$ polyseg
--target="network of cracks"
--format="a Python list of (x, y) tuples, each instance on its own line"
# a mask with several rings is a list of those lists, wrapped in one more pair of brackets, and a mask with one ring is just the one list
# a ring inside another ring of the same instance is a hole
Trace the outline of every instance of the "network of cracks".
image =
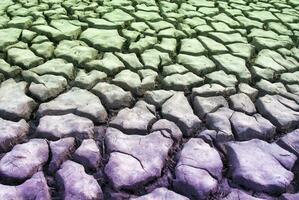
[(0, 0), (0, 200), (7, 200), (99, 200), (103, 199), (174, 200), (297, 200), (299, 196), (299, 0), (77, 0)]

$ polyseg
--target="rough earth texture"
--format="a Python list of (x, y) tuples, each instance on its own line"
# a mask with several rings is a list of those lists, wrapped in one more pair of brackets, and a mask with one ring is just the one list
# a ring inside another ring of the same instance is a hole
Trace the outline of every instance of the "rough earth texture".
[(295, 200), (299, 199), (299, 9), (299, 0), (0, 0), (0, 200), (100, 200), (104, 199), (119, 200), (135, 199), (142, 200)]

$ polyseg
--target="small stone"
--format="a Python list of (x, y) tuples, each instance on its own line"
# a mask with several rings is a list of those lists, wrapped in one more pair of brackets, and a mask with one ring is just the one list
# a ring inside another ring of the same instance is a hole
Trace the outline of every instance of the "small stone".
[(141, 85), (141, 81), (139, 76), (138, 74), (133, 72), (129, 70), (123, 70), (119, 73), (118, 73), (112, 81), (114, 84), (118, 85), (124, 89), (127, 90), (131, 91), (135, 93), (137, 93), (138, 90)]
[(27, 179), (32, 177), (33, 174), (42, 169), (43, 165), (47, 162), (49, 155), (49, 149), (48, 145), (46, 141), (42, 139), (32, 139), (25, 143), (16, 145), (11, 151), (4, 155), (0, 161), (0, 177), (5, 180), (5, 179), (15, 181), (23, 181)]
[(21, 29), (13, 28), (8, 28), (6, 29), (1, 29), (0, 32), (0, 49), (3, 49), (8, 46), (12, 44), (17, 43), (20, 36), (22, 32), (22, 30)]
[(275, 94), (281, 94), (288, 91), (286, 89), (284, 85), (285, 84), (279, 83), (281, 82), (273, 83), (271, 82), (263, 79), (259, 81), (256, 84), (256, 88), (260, 90), (260, 91), (265, 93), (268, 94), (274, 95)]
[(206, 51), (206, 50), (200, 42), (195, 38), (191, 39), (183, 39), (181, 40), (181, 44), (180, 53), (183, 54), (187, 54), (196, 56), (201, 55)]
[(138, 11), (134, 13), (135, 17), (140, 20), (145, 21), (158, 21), (162, 19), (162, 17), (158, 14), (160, 13), (152, 12)]
[[(273, 39), (277, 40), (275, 39), (279, 39), (280, 36), (278, 36), (280, 35), (270, 30), (266, 30), (254, 28), (254, 29), (251, 30), (249, 35), (247, 36), (251, 38), (260, 37)], [(283, 37), (282, 35), (282, 38), (286, 38), (288, 37)]]
[(96, 59), (98, 52), (97, 50), (91, 47), (87, 46), (84, 42), (77, 40), (71, 40), (73, 41), (66, 40), (62, 40), (58, 45), (54, 52), (56, 57), (65, 59), (69, 62), (72, 62), (77, 65), (80, 65), (89, 61)]
[(56, 29), (63, 34), (63, 36), (67, 39), (71, 39), (69, 40), (76, 39), (80, 35), (81, 31), (81, 27), (79, 26), (74, 25), (74, 24), (70, 22), (72, 21), (66, 20), (58, 19), (60, 20), (51, 20), (51, 24), (50, 22), (51, 27), (55, 28)]
[(223, 44), (228, 44), (241, 42), (239, 43), (247, 43), (247, 39), (244, 37), (239, 33), (231, 33), (215, 32), (209, 32), (208, 36), (209, 35), (212, 39), (213, 38), (217, 41), (221, 42)]
[(243, 81), (247, 82), (251, 79), (251, 75), (249, 71), (246, 66), (245, 61), (244, 59), (234, 56), (230, 54), (222, 54), (220, 55), (214, 55), (213, 58), (222, 69), (228, 71), (226, 72), (232, 73), (238, 76), (242, 82)]
[(57, 58), (59, 59), (54, 59), (50, 60), (45, 63), (34, 68), (32, 68), (29, 70), (39, 75), (51, 74), (53, 75), (62, 76), (69, 80), (72, 79), (74, 79), (75, 75), (75, 70), (74, 66), (70, 63), (67, 63), (65, 60), (61, 59)]
[(269, 49), (274, 50), (281, 48), (291, 48), (292, 46), (292, 40), (291, 40), (288, 38), (281, 38), (277, 40), (275, 39), (259, 37), (254, 37), (252, 41), (252, 44), (257, 48), (255, 49), (261, 50), (265, 49), (265, 50)]
[(261, 68), (256, 66), (252, 66), (252, 72), (253, 76), (257, 79), (264, 79), (269, 81), (273, 81), (274, 80), (275, 74), (276, 72), (274, 70), (266, 68)]
[(47, 181), (45, 176), (43, 172), (37, 172), (29, 179), (24, 182), (23, 184), (16, 186), (16, 188), (18, 192), (17, 193), (21, 194), (22, 198), (20, 199), (36, 199), (51, 200), (50, 189), (47, 184)]
[(142, 96), (147, 90), (153, 90), (155, 88), (157, 79), (158, 79), (158, 75), (147, 75), (149, 76), (145, 76), (142, 80), (141, 85), (141, 90), (140, 88), (139, 92)]
[(233, 54), (233, 55), (238, 56), (240, 56), (248, 60), (251, 58), (254, 52), (254, 46), (250, 44), (244, 43), (235, 43), (231, 44), (227, 45), (227, 46)]
[(6, 152), (10, 150), (11, 150), (12, 147), (17, 144), (24, 140), (24, 137), (28, 134), (29, 130), (29, 126), (24, 119), (17, 122), (10, 121), (0, 118), (0, 128), (1, 132), (0, 137), (0, 153)]
[(136, 54), (134, 53), (130, 53), (126, 54), (117, 52), (114, 54), (119, 57), (121, 60), (129, 69), (134, 70), (142, 69), (143, 67), (143, 65), (139, 60)]
[(87, 23), (91, 26), (90, 27), (101, 29), (114, 29), (118, 28), (118, 25), (112, 22), (110, 22), (104, 19), (96, 18), (88, 18), (86, 19)]
[(217, 151), (211, 147), (200, 138), (192, 138), (185, 144), (182, 150), (179, 155), (179, 160), (177, 165), (175, 169), (175, 173), (176, 177), (174, 180), (174, 189), (179, 192), (191, 198), (202, 199), (208, 198), (209, 194), (215, 192), (218, 184), (217, 180), (221, 180), (223, 165), (220, 156)]
[(221, 71), (215, 71), (206, 75), (205, 75), (208, 80), (210, 80), (210, 82), (220, 84), (226, 87), (235, 87), (235, 86), (238, 82), (238, 81), (235, 75), (225, 73), (223, 70), (219, 70)]
[(123, 26), (125, 23), (133, 21), (134, 19), (131, 15), (124, 11), (120, 9), (115, 9), (111, 12), (107, 13), (103, 15), (103, 19), (105, 19), (116, 24)]
[(269, 22), (268, 25), (269, 29), (274, 31), (282, 35), (287, 35), (292, 36), (293, 34), (291, 30), (289, 30), (287, 26), (281, 23), (273, 22)]
[(148, 68), (152, 69), (156, 71), (158, 70), (160, 65), (167, 65), (172, 63), (172, 61), (168, 53), (161, 52), (155, 49), (147, 49), (141, 54), (141, 58), (143, 62), (145, 67)]
[(163, 66), (163, 70), (162, 75), (166, 76), (174, 74), (183, 74), (188, 72), (189, 70), (182, 65), (178, 64), (173, 64), (171, 65)]
[(183, 65), (184, 66), (192, 72), (198, 75), (206, 74), (207, 73), (212, 71), (216, 69), (216, 65), (209, 59), (205, 56), (194, 56), (182, 54), (179, 54), (177, 57), (177, 61), (178, 63)]
[(200, 138), (204, 140), (206, 142), (210, 144), (211, 144), (215, 141), (217, 141), (217, 131), (213, 130), (206, 129), (202, 131), (197, 135), (198, 136), (195, 138)]
[(175, 94), (166, 101), (162, 106), (162, 114), (163, 118), (167, 119), (174, 122), (175, 123), (180, 127), (184, 135), (189, 136), (191, 136), (195, 131), (201, 127), (201, 121), (193, 112), (193, 110), (184, 94), (180, 92)]
[(34, 44), (38, 44), (44, 42), (49, 42), (49, 40), (47, 36), (42, 35), (38, 35), (34, 38), (33, 39), (31, 42)]
[(21, 41), (19, 42), (18, 42), (14, 44), (8, 46), (3, 50), (6, 52), (10, 49), (14, 48), (19, 49), (23, 49), (24, 50), (28, 49), (28, 44), (25, 43)]
[(238, 94), (233, 95), (229, 97), (229, 100), (231, 109), (238, 111), (243, 112), (250, 115), (256, 113), (255, 105), (254, 104), (251, 100), (246, 94), (242, 93), (238, 93)]
[(299, 112), (297, 112), (293, 110), (289, 107), (285, 105), (281, 102), (278, 100), (279, 96), (273, 96), (267, 95), (257, 99), (256, 104), (257, 109), (261, 115), (270, 120), (278, 129), (283, 131), (285, 130), (289, 130), (295, 127), (299, 122)]
[(171, 136), (174, 140), (179, 141), (182, 139), (183, 135), (181, 131), (178, 126), (174, 123), (168, 120), (164, 119), (161, 119), (159, 120), (153, 124), (152, 129), (151, 127), (151, 132), (159, 131), (160, 130), (164, 130), (168, 131)]
[(250, 116), (240, 112), (234, 112), (230, 118), (231, 123), (235, 134), (236, 139), (241, 141), (253, 139), (255, 138), (265, 140), (271, 140), (274, 136), (276, 132), (276, 127), (268, 120), (264, 118), (259, 114), (255, 114), (252, 116)]
[(37, 35), (38, 34), (34, 32), (26, 29), (25, 28), (22, 32), (22, 36), (20, 37), (22, 37), (22, 41), (26, 42), (27, 43), (31, 42), (33, 38), (35, 38)]
[(174, 38), (181, 39), (187, 37), (187, 36), (183, 31), (173, 28), (169, 28), (167, 29), (166, 29), (159, 31), (158, 36), (164, 38), (162, 37), (169, 38)]
[(299, 84), (299, 71), (295, 72), (289, 73), (285, 73), (281, 74), (280, 79), (283, 82), (289, 84)]
[(56, 140), (61, 138), (68, 137), (74, 137), (79, 140), (81, 140), (87, 138), (92, 138), (94, 133), (94, 126), (92, 121), (86, 118), (77, 116), (71, 113), (70, 114), (55, 116), (45, 116), (41, 118), (39, 124), (37, 128), (37, 134), (48, 139)]
[(66, 137), (68, 138), (63, 138), (56, 141), (50, 141), (49, 144), (52, 156), (51, 160), (49, 164), (48, 171), (53, 174), (58, 170), (63, 162), (70, 158), (72, 152), (73, 153), (75, 149), (75, 139), (72, 137)]
[(107, 76), (107, 74), (103, 72), (95, 70), (89, 71), (91, 72), (87, 72), (84, 70), (79, 70), (73, 84), (74, 84), (75, 87), (78, 87), (84, 89), (90, 89), (94, 87), (98, 82), (106, 80)]
[[(40, 104), (37, 114), (41, 117), (47, 115), (63, 115), (68, 113), (72, 113), (80, 116), (89, 118), (96, 123), (101, 123), (106, 121), (108, 115), (100, 100), (97, 96), (86, 90), (81, 89), (74, 87), (67, 92), (60, 95), (51, 101), (49, 102)], [(80, 101), (77, 100), (80, 99)]]
[(279, 21), (278, 20), (271, 12), (267, 11), (249, 11), (251, 12), (247, 12), (248, 16), (253, 19), (256, 20), (263, 22), (275, 21)]
[(50, 59), (53, 56), (55, 47), (53, 43), (51, 42), (42, 42), (44, 43), (32, 44), (31, 47), (32, 51), (37, 55), (42, 57), (46, 59)]
[(176, 52), (177, 43), (176, 39), (172, 38), (162, 38), (161, 42), (160, 43), (155, 45), (154, 47), (158, 50), (162, 52), (168, 53), (172, 55), (174, 55), (175, 50)]
[(245, 95), (249, 96), (252, 101), (256, 101), (255, 100), (258, 94), (258, 90), (245, 83), (240, 83), (238, 86), (239, 92), (242, 93), (247, 94)]
[(48, 99), (55, 97), (65, 90), (67, 86), (67, 81), (64, 77), (47, 74), (40, 76), (28, 70), (24, 71), (22, 71), (22, 75), (25, 80), (30, 83), (29, 90), (32, 95), (36, 98), (41, 101), (45, 101)]
[[(33, 31), (38, 33), (39, 34), (44, 35), (52, 39), (57, 42), (61, 40), (68, 39), (73, 39), (70, 37), (75, 37), (70, 35), (72, 34), (68, 35), (70, 36), (65, 35), (59, 30), (53, 27), (48, 25), (40, 24), (41, 25), (36, 25), (31, 28), (32, 30)], [(66, 29), (65, 31), (67, 31)], [(77, 34), (76, 32), (75, 34)]]
[(91, 70), (96, 70), (104, 72), (108, 75), (114, 75), (120, 71), (125, 68), (125, 66), (114, 54), (110, 52), (106, 52), (101, 60), (94, 60), (87, 63), (86, 64), (85, 68)]
[(234, 139), (234, 136), (232, 132), (231, 126), (230, 119), (233, 113), (233, 111), (228, 108), (224, 107), (220, 107), (216, 112), (210, 113), (206, 115), (206, 120), (207, 126), (208, 128), (216, 131), (217, 133), (215, 140), (220, 142), (225, 141), (229, 141)]
[(228, 52), (228, 49), (222, 44), (218, 42), (214, 41), (214, 40), (204, 36), (199, 36), (198, 38), (210, 52), (214, 54), (219, 53), (223, 53)]
[(230, 169), (232, 176), (232, 180), (236, 183), (254, 191), (261, 192), (266, 192), (270, 194), (279, 194), (285, 191), (286, 187), (290, 184), (293, 179), (294, 175), (290, 170), (295, 163), (296, 157), (292, 154), (281, 148), (275, 144), (270, 144), (261, 140), (255, 139), (250, 141), (242, 142), (230, 142), (226, 144), (226, 148), (229, 162)]
[(211, 24), (214, 29), (218, 32), (233, 33), (234, 31), (234, 29), (230, 28), (226, 23), (220, 22), (212, 22)]
[(0, 198), (3, 199), (36, 199), (51, 200), (50, 191), (49, 187), (48, 187), (46, 179), (43, 173), (44, 172), (37, 172), (29, 179), (20, 185), (16, 186), (4, 185), (0, 184)]
[(84, 140), (83, 140), (79, 148), (74, 152), (73, 157), (74, 161), (75, 161), (81, 164), (88, 169), (92, 169), (95, 170), (97, 169), (99, 165), (101, 160), (101, 156), (100, 151), (97, 144), (96, 143), (93, 139), (86, 139)]
[(286, 59), (281, 55), (275, 51), (273, 51), (268, 49), (264, 49), (260, 51), (255, 61), (255, 64), (264, 68), (271, 69), (276, 72), (283, 72), (287, 70), (297, 70), (298, 68), (298, 66), (294, 63)]
[(139, 40), (135, 42), (135, 41), (130, 44), (129, 48), (130, 52), (138, 53), (142, 53), (143, 52), (147, 49), (148, 49), (156, 44), (158, 41), (156, 37), (148, 36), (146, 36), (139, 39)]
[(15, 82), (15, 80), (11, 79), (10, 79), (3, 82), (0, 87), (0, 117), (1, 117), (5, 119), (16, 120), (14, 121), (19, 120), (23, 118), (27, 120), (28, 119), (29, 119), (31, 114), (36, 107), (37, 105), (35, 101), (31, 98), (27, 96), (26, 95), (27, 87), (27, 83), (25, 82)]
[[(108, 152), (110, 152), (110, 158), (104, 169), (105, 173), (115, 189), (135, 189), (140, 187), (157, 177), (161, 176), (162, 169), (166, 162), (167, 155), (173, 143), (171, 139), (166, 136), (169, 136), (167, 131), (155, 131), (146, 136), (134, 135), (127, 135), (113, 128), (108, 128), (106, 132), (105, 142), (107, 147)], [(127, 169), (134, 169), (135, 170), (129, 170)]]
[(155, 107), (146, 103), (143, 101), (138, 101), (133, 108), (125, 108), (119, 111), (115, 118), (110, 121), (110, 126), (117, 128), (123, 131), (128, 134), (139, 134), (143, 135), (147, 134), (148, 128), (153, 122), (156, 118), (155, 113)]
[(126, 40), (117, 33), (119, 32), (115, 29), (111, 30), (101, 29), (89, 28), (82, 32), (80, 39), (94, 47), (98, 50), (100, 51), (104, 50), (105, 51), (120, 51), (122, 48)]
[(236, 28), (240, 26), (240, 23), (229, 16), (227, 14), (223, 13), (219, 13), (218, 15), (213, 16), (213, 19), (217, 19), (215, 20), (221, 21), (230, 25), (231, 27)]
[(288, 133), (278, 140), (277, 143), (279, 145), (283, 148), (294, 154), (298, 157), (299, 155), (299, 129), (297, 129), (293, 131)]
[(161, 20), (162, 21), (152, 22), (148, 22), (148, 25), (156, 31), (158, 31), (169, 28), (174, 28), (174, 25), (168, 22)]
[[(204, 45), (207, 49), (211, 51), (221, 49), (225, 46), (220, 43), (217, 42), (211, 39), (212, 40), (208, 40), (211, 38), (200, 38), (200, 40)], [(215, 29), (210, 26), (206, 24), (203, 24), (201, 25), (196, 26), (194, 30), (195, 30), (197, 34), (198, 33), (203, 35), (208, 33), (208, 32), (215, 31), (213, 30)], [(208, 44), (211, 43), (212, 43), (216, 45), (216, 48), (213, 48), (212, 44)], [(205, 36), (201, 36), (203, 37)]]
[(16, 65), (19, 65), (27, 69), (29, 69), (33, 67), (35, 67), (43, 63), (43, 58), (40, 57), (35, 55), (31, 50), (27, 49), (14, 48), (10, 48), (7, 52), (8, 60)]
[(200, 85), (203, 81), (203, 78), (200, 77), (191, 72), (188, 72), (184, 74), (173, 74), (165, 77), (162, 81), (162, 83), (166, 89), (169, 89), (183, 91), (187, 91), (187, 90), (192, 88), (192, 87)]
[(226, 100), (223, 96), (205, 97), (195, 96), (193, 102), (194, 108), (196, 115), (200, 117), (201, 119), (203, 118), (209, 113), (215, 112), (218, 108), (223, 107), (228, 107), (228, 104)]
[(122, 88), (112, 84), (101, 82), (94, 86), (91, 91), (97, 95), (98, 96), (99, 96), (105, 106), (106, 107), (110, 109), (119, 109), (124, 107), (128, 107), (132, 104), (134, 99), (131, 93), (122, 89)]
[(60, 187), (61, 192), (63, 192), (63, 198), (66, 199), (77, 199), (92, 200), (96, 199), (103, 200), (103, 195), (101, 187), (99, 185), (94, 177), (90, 175), (86, 174), (86, 173), (83, 166), (72, 161), (67, 161), (62, 164), (60, 170), (58, 170), (56, 175), (56, 179)]
[(289, 91), (294, 94), (299, 96), (299, 84), (289, 84), (291, 85), (286, 85), (288, 91)]
[(14, 77), (18, 76), (21, 72), (21, 68), (16, 66), (12, 66), (5, 61), (6, 60), (0, 59), (0, 72), (5, 75), (9, 77)]
[(164, 102), (170, 98), (176, 92), (169, 90), (155, 90), (151, 91), (146, 91), (144, 95), (144, 100), (148, 103), (160, 108)]
[(192, 95), (195, 96), (201, 96), (206, 97), (222, 95), (223, 96), (228, 96), (234, 94), (236, 91), (234, 87), (224, 87), (221, 85), (214, 83), (210, 84), (206, 84), (200, 87), (194, 88), (192, 90)]

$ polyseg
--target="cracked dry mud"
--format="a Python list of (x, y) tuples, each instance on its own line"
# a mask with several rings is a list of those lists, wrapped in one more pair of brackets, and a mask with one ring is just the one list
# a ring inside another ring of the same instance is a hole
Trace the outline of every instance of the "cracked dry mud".
[(128, 200), (299, 200), (299, 0), (0, 0), (0, 200)]

